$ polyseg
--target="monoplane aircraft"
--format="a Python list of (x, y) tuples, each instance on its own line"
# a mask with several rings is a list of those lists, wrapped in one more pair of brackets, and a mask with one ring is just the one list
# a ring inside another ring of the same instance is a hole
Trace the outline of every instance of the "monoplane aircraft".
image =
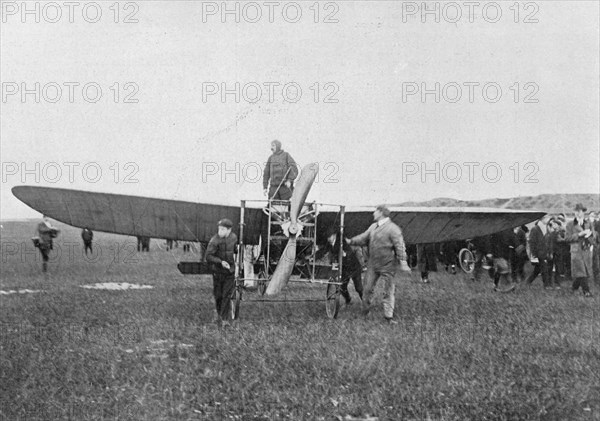
[[(327, 230), (336, 227), (342, 236), (353, 236), (365, 231), (373, 221), (372, 206), (348, 209), (344, 206), (313, 203), (304, 204), (318, 172), (318, 164), (314, 163), (302, 168), (290, 201), (242, 200), (239, 207), (207, 203), (200, 203), (66, 189), (31, 186), (17, 186), (11, 190), (17, 198), (32, 208), (54, 219), (79, 228), (87, 227), (91, 230), (127, 235), (207, 243), (216, 232), (217, 221), (227, 217), (238, 227), (239, 249), (242, 253), (246, 245), (261, 245), (258, 272), (259, 290), (268, 295), (276, 295), (284, 288), (295, 269), (303, 272), (309, 282), (316, 282), (325, 277), (328, 288), (326, 302), (328, 315), (335, 318), (339, 305), (339, 290), (342, 259), (341, 252), (334, 271), (322, 275), (312, 259), (312, 267), (306, 270), (307, 263), (315, 253), (318, 245), (325, 242)], [(390, 219), (401, 227), (406, 244), (436, 243), (484, 236), (531, 222), (543, 216), (544, 212), (485, 208), (423, 208), (397, 207), (391, 209)], [(236, 288), (233, 310), (236, 318), (244, 282), (243, 263), (236, 263)], [(190, 269), (190, 265), (180, 264), (180, 271), (187, 273), (206, 273), (206, 266), (198, 263)]]

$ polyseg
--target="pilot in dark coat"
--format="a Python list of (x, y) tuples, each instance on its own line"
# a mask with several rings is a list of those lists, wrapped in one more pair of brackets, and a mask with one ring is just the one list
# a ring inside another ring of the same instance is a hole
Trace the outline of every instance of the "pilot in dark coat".
[(269, 157), (263, 173), (263, 188), (269, 199), (288, 200), (291, 198), (293, 189), (293, 182), (298, 175), (298, 171), (297, 164), (289, 153), (284, 151), (280, 141), (275, 140), (271, 142), (271, 151), (274, 153)]

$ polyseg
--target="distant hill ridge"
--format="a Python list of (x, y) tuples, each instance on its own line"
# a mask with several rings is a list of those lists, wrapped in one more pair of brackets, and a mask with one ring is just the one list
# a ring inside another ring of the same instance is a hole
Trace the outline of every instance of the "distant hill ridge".
[(590, 210), (600, 211), (600, 194), (585, 193), (577, 194), (545, 194), (534, 196), (523, 196), (511, 198), (497, 198), (467, 201), (450, 198), (436, 198), (428, 201), (420, 202), (405, 202), (389, 206), (412, 207), (485, 207), (528, 210), (538, 210), (550, 213), (571, 213), (576, 203), (582, 203)]

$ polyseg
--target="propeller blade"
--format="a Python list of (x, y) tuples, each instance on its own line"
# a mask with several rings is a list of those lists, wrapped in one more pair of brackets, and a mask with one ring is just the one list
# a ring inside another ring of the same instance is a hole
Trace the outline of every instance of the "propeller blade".
[(295, 264), (296, 256), (296, 237), (292, 236), (288, 241), (276, 268), (266, 290), (266, 295), (275, 295), (281, 292), (281, 291), (286, 285), (292, 273)]
[(297, 221), (298, 223), (298, 217), (305, 202), (307, 196), (318, 173), (318, 163), (311, 163), (302, 168), (300, 176), (292, 194), (290, 202), (290, 215), (291, 225), (289, 229), (290, 234), (296, 234), (298, 230)]

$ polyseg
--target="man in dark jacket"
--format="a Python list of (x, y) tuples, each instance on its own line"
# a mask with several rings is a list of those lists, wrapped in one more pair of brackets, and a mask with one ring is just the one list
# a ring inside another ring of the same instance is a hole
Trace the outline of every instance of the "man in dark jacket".
[(556, 219), (552, 218), (548, 221), (547, 229), (548, 231), (546, 236), (547, 244), (547, 268), (549, 285), (553, 284), (555, 289), (560, 289), (560, 278), (558, 268), (558, 262), (555, 258), (557, 251), (560, 246), (561, 241), (564, 241), (564, 235), (558, 228), (558, 223)]
[(218, 222), (218, 233), (211, 238), (207, 247), (206, 254), (206, 261), (211, 264), (211, 268), (213, 273), (213, 292), (215, 300), (217, 315), (226, 326), (231, 318), (231, 304), (230, 299), (235, 286), (235, 258), (237, 242), (237, 237), (232, 231), (233, 224), (231, 220), (225, 218)]
[(288, 152), (283, 151), (281, 142), (275, 139), (271, 144), (272, 155), (269, 157), (263, 173), (263, 185), (264, 193), (269, 199), (282, 200), (288, 200), (291, 198), (293, 189), (293, 181), (298, 175), (298, 171), (297, 164)]
[(338, 262), (341, 243), (343, 246), (342, 271), (341, 280), (342, 284), (340, 288), (347, 305), (352, 301), (348, 289), (349, 281), (352, 279), (355, 289), (361, 299), (363, 295), (362, 274), (362, 267), (356, 254), (352, 248), (344, 241), (340, 241), (339, 230), (329, 230), (328, 242), (326, 246), (318, 251), (315, 257), (317, 260), (322, 258), (325, 254), (329, 254), (331, 262)]
[(547, 228), (546, 224), (549, 219), (550, 218), (546, 215), (536, 223), (536, 224), (531, 230), (529, 238), (530, 256), (530, 260), (533, 266), (533, 270), (526, 280), (526, 284), (530, 285), (541, 272), (541, 274), (544, 287), (548, 288), (550, 287), (547, 274), (547, 241), (545, 237)]
[(529, 231), (526, 225), (523, 225), (514, 229), (513, 251), (511, 254), (511, 274), (514, 283), (519, 282), (525, 279), (524, 270), (525, 263), (527, 262), (527, 234)]
[(93, 231), (86, 227), (82, 231), (81, 235), (84, 243), (84, 250), (87, 257), (88, 254), (88, 248), (91, 254), (93, 254), (92, 245), (93, 235)]
[(429, 243), (427, 244), (417, 244), (417, 255), (418, 269), (421, 274), (421, 281), (424, 283), (429, 283), (429, 272), (437, 272), (437, 260), (436, 245), (433, 243)]
[(443, 262), (445, 266), (445, 271), (448, 272), (450, 268), (453, 275), (457, 274), (456, 270), (456, 266), (458, 263), (458, 255), (460, 248), (458, 241), (449, 241), (440, 244), (440, 253)]
[[(514, 234), (513, 230), (510, 229), (497, 233), (491, 235), (490, 240), (492, 263), (492, 271), (494, 282), (494, 291), (500, 291), (501, 281), (505, 284), (509, 283), (509, 277), (510, 271), (508, 263), (511, 255), (511, 251), (514, 247)], [(514, 289), (514, 283), (508, 286), (508, 290)]]
[(558, 233), (558, 243), (555, 252), (554, 258), (556, 265), (556, 271), (559, 278), (570, 280), (570, 247), (569, 243), (565, 241), (566, 229), (566, 225), (567, 223), (566, 218), (562, 212), (556, 219), (556, 224)]

